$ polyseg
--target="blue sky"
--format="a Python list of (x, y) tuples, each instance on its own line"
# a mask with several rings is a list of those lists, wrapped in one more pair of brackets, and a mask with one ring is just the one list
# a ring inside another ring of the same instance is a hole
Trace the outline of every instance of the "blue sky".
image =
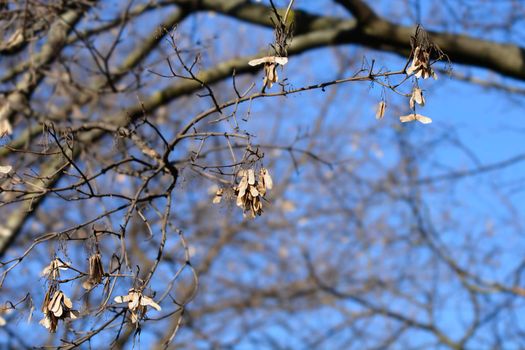
[[(282, 145), (290, 144), (300, 135), (312, 130), (323, 104), (334, 90), (336, 97), (325, 113), (322, 130), (328, 135), (335, 130), (342, 133), (333, 138), (327, 137), (316, 141), (315, 153), (337, 157), (330, 160), (344, 167), (359, 166), (352, 175), (380, 178), (383, 170), (387, 170), (399, 161), (399, 150), (395, 138), (401, 133), (408, 139), (414, 153), (420, 156), (420, 178), (433, 177), (495, 163), (525, 153), (523, 97), (519, 95), (510, 96), (504, 92), (454, 80), (441, 73), (437, 82), (430, 79), (422, 82), (427, 104), (420, 112), (432, 118), (434, 123), (427, 125), (416, 123), (401, 125), (398, 120), (399, 114), (408, 112), (408, 100), (386, 91), (387, 100), (392, 107), (388, 109), (384, 120), (378, 122), (374, 117), (374, 109), (382, 93), (379, 86), (366, 83), (354, 83), (328, 88), (326, 92), (310, 91), (273, 102), (269, 100), (254, 104), (249, 122), (242, 125), (246, 130), (255, 133), (261, 142), (273, 140)], [(454, 183), (444, 181), (431, 186), (421, 185), (429, 217), (434, 222), (439, 239), (452, 251), (461, 263), (470, 264), (460, 252), (470, 244), (481, 253), (494, 251), (496, 264), (477, 262), (471, 267), (485, 278), (508, 282), (508, 275), (520, 261), (525, 243), (522, 232), (525, 201), (523, 186), (525, 161), (499, 170), (461, 179)], [(182, 47), (193, 45), (196, 39), (209, 44), (204, 50), (204, 64), (212, 64), (224, 57), (253, 54), (265, 50), (272, 39), (272, 31), (243, 24), (236, 25), (238, 31), (228, 30), (219, 33), (217, 28), (227, 28), (231, 20), (215, 14), (205, 13), (185, 21), (179, 29)], [(307, 248), (324, 255), (322, 243), (327, 239), (339, 239), (344, 243), (346, 235), (355, 235), (357, 230), (346, 217), (336, 217), (333, 225), (320, 232), (318, 227), (326, 225), (326, 218), (318, 220), (300, 216), (307, 211), (299, 206), (314, 203), (332, 209), (333, 199), (314, 197), (323, 190), (315, 189), (308, 193), (305, 184), (317, 170), (336, 187), (341, 178), (328, 167), (308, 164), (293, 176), (294, 181), (285, 196), (296, 203), (298, 210), (289, 217), (299, 222), (297, 236)], [(375, 58), (378, 64), (393, 70), (404, 66), (405, 59), (394, 55), (345, 46), (334, 49), (319, 49), (291, 58), (283, 74), (295, 87), (351, 75), (358, 66), (352, 65), (338, 73), (338, 56), (348, 61)], [(291, 331), (267, 321), (259, 330), (248, 335), (235, 349), (272, 348), (262, 340), (269, 333), (279, 342), (293, 348), (306, 348), (304, 339), (292, 335), (308, 329), (329, 328), (343, 318), (332, 309), (321, 307), (315, 311), (293, 314), (297, 321), (290, 323)], [(440, 288), (440, 293), (450, 296), (437, 313), (439, 326), (450, 336), (459, 337), (464, 330), (463, 320), (471, 317), (470, 310), (462, 305), (467, 296), (458, 292), (457, 280)], [(374, 234), (385, 234), (373, 224), (380, 215), (390, 215), (389, 222), (410, 234), (403, 208), (378, 203), (366, 216)], [(447, 29), (465, 34), (466, 29), (451, 20), (443, 25), (439, 16), (431, 17), (436, 1), (420, 1), (423, 25), (430, 29)], [(297, 6), (315, 12), (334, 15), (349, 16), (339, 7), (328, 7), (331, 1), (297, 1)], [(399, 11), (402, 7), (391, 6), (392, 1), (374, 1), (374, 9), (407, 25), (416, 23)], [(269, 257), (262, 253), (248, 258), (254, 267), (251, 274), (237, 276), (244, 283), (257, 283), (259, 273), (269, 264)], [(471, 35), (498, 40), (517, 40), (524, 26), (519, 22), (510, 34), (501, 30), (485, 33), (474, 27)], [(483, 79), (521, 86), (525, 84), (498, 76), (485, 70), (453, 65), (453, 71), (468, 72)], [(504, 11), (508, 2), (473, 7), (474, 19), (483, 22), (491, 12)], [(275, 174), (280, 174), (290, 167), (288, 155), (268, 153), (268, 162), (273, 164)], [(209, 106), (209, 101), (199, 99), (190, 107), (180, 105), (181, 119)], [(202, 192), (178, 194), (189, 201), (175, 204), (176, 209), (191, 210), (193, 202), (202, 197)], [(359, 263), (363, 258), (350, 255), (358, 249), (342, 244), (334, 254), (334, 259), (348, 253), (348, 261)], [(414, 264), (425, 263), (429, 251), (414, 251), (405, 258)], [(390, 251), (379, 244), (370, 247), (370, 261), (374, 261)], [(409, 345), (428, 341), (428, 334), (414, 332), (404, 340)], [(353, 206), (352, 190), (341, 186), (339, 190), (343, 204)], [(218, 262), (219, 266), (235, 260), (235, 248), (224, 252)], [(333, 344), (347, 345), (351, 334), (343, 332), (334, 335)], [(268, 246), (279, 247), (286, 239), (277, 232), (269, 237)], [(155, 13), (141, 23), (145, 28), (154, 26), (161, 14)], [(372, 272), (381, 274), (381, 269), (395, 269), (396, 261), (387, 261)], [(141, 338), (141, 347), (146, 349), (153, 336), (146, 331)], [(223, 339), (236, 336), (235, 320)], [(261, 74), (246, 78), (244, 83), (261, 82)], [(173, 81), (158, 81), (147, 89), (156, 89)], [(385, 321), (376, 321), (370, 325), (371, 329), (385, 327)], [(461, 13), (463, 5), (456, 1), (447, 1)], [(291, 317), (284, 311), (275, 313), (275, 319)], [(406, 305), (399, 301), (391, 308), (402, 311)], [(359, 310), (357, 306), (348, 301), (343, 303), (350, 310)], [(298, 147), (307, 145), (309, 138), (297, 142)], [(189, 190), (193, 184), (189, 181), (181, 190)], [(32, 328), (20, 321), (20, 329)], [(445, 276), (447, 271), (436, 271), (437, 276)], [(152, 57), (148, 62), (152, 64), (160, 57)], [(247, 316), (261, 317), (255, 311)], [(247, 231), (245, 239), (253, 239)], [(49, 203), (46, 210), (51, 210), (53, 203)], [(370, 132), (358, 138), (364, 130)], [(172, 131), (166, 127), (168, 137)], [(189, 335), (182, 330), (182, 337)]]

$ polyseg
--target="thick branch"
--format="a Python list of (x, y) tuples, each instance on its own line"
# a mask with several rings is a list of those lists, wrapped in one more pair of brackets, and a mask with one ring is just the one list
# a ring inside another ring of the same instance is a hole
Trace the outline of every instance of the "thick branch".
[[(334, 44), (357, 44), (367, 47), (397, 53), (406, 57), (410, 51), (410, 36), (414, 34), (416, 28), (399, 25), (379, 17), (375, 21), (361, 22), (330, 17), (314, 15), (303, 11), (296, 10), (293, 15), (296, 22), (296, 35), (321, 30), (328, 36), (334, 38), (329, 42), (323, 43), (318, 46)], [(516, 45), (498, 43), (493, 41), (478, 39), (465, 35), (436, 32), (429, 32), (432, 39), (449, 57), (452, 62), (487, 68), (504, 75), (525, 81), (525, 49)], [(201, 10), (212, 10), (248, 22), (265, 26), (272, 27), (271, 16), (271, 9), (260, 4), (247, 3), (243, 0), (200, 0), (198, 3), (190, 0), (173, 0), (178, 4), (194, 3)], [(345, 1), (356, 17), (363, 16), (366, 12), (363, 2)]]
[(353, 15), (359, 23), (366, 23), (378, 19), (377, 15), (365, 2), (358, 0), (334, 0), (338, 3), (344, 7), (353, 14)]

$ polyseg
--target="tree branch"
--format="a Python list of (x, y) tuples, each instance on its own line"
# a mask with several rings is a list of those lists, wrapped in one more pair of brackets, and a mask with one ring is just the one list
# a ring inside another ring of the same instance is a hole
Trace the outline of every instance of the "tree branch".
[(351, 12), (356, 19), (360, 23), (367, 23), (378, 19), (379, 18), (375, 12), (364, 2), (359, 0), (335, 0), (335, 1)]
[[(349, 20), (332, 17), (315, 15), (295, 9), (294, 14), (296, 34), (314, 33), (321, 30), (325, 36), (331, 38), (330, 42), (319, 43), (319, 47), (330, 44), (357, 44), (367, 47), (396, 53), (406, 57), (411, 51), (410, 38), (415, 32), (415, 27), (398, 25), (380, 17), (373, 21), (361, 23), (353, 19)], [(525, 49), (519, 46), (510, 44), (503, 44), (488, 40), (477, 39), (466, 35), (445, 33), (430, 31), (429, 34), (431, 38), (448, 56), (452, 62), (486, 68), (507, 76), (525, 81)], [(261, 4), (247, 3), (243, 0), (202, 0), (196, 3), (190, 0), (173, 0), (177, 4), (195, 3), (199, 10), (211, 10), (255, 24), (272, 27), (271, 16), (271, 9)], [(358, 3), (353, 1), (353, 7), (359, 7)]]

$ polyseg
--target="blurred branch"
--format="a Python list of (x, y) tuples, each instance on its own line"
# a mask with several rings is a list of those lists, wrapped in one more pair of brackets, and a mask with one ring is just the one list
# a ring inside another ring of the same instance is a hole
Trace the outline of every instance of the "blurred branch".
[[(415, 27), (404, 26), (396, 24), (380, 17), (368, 22), (363, 22), (316, 15), (299, 10), (294, 10), (296, 35), (308, 33), (313, 34), (318, 31), (324, 33), (324, 37), (331, 40), (318, 46), (333, 44), (358, 44), (366, 47), (399, 54), (407, 58), (411, 51), (410, 38), (415, 32)], [(504, 44), (493, 41), (479, 39), (465, 35), (442, 32), (428, 31), (431, 38), (436, 45), (447, 54), (451, 62), (467, 64), (490, 69), (501, 74), (525, 81), (525, 49), (516, 45)], [(255, 24), (271, 27), (271, 8), (259, 4), (247, 3), (243, 0), (204, 0), (197, 2), (190, 0), (173, 0), (178, 4), (185, 4), (192, 3), (200, 10), (213, 10), (235, 18)], [(365, 4), (360, 1), (345, 1), (350, 8), (362, 15), (367, 13)]]
[(367, 5), (364, 1), (358, 0), (335, 0), (336, 3), (338, 3), (347, 9), (351, 13), (353, 14), (356, 19), (359, 23), (366, 23), (375, 20), (379, 19), (379, 18), (372, 9), (372, 8)]
[(462, 178), (481, 175), (486, 173), (503, 169), (517, 164), (525, 161), (525, 154), (520, 154), (513, 157), (497, 162), (490, 164), (479, 166), (475, 168), (466, 170), (456, 171), (446, 174), (432, 176), (416, 180), (417, 185), (426, 185), (431, 184), (442, 181), (451, 181), (458, 180)]
[(464, 73), (454, 70), (436, 69), (436, 71), (444, 75), (447, 75), (454, 79), (465, 82), (470, 83), (481, 86), (481, 87), (493, 89), (501, 91), (512, 94), (516, 94), (525, 95), (525, 88), (505, 84), (500, 82), (479, 78), (472, 74), (468, 73)]

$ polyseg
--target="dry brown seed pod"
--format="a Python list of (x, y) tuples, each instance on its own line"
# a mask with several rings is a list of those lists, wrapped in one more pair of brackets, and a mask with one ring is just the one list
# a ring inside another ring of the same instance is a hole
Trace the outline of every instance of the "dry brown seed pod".
[(59, 270), (66, 270), (68, 269), (68, 265), (58, 258), (56, 258), (51, 261), (49, 265), (44, 268), (41, 273), (41, 276), (47, 276), (54, 280), (59, 278), (60, 276)]
[(386, 108), (386, 104), (385, 101), (380, 101), (377, 107), (375, 118), (379, 120), (383, 119), (385, 112)]
[(101, 260), (101, 255), (97, 253), (91, 255), (89, 259), (89, 275), (87, 280), (83, 282), (82, 287), (85, 289), (89, 290), (97, 285), (102, 282), (102, 279), (104, 275), (104, 272)]
[(432, 76), (435, 79), (437, 79), (437, 75), (433, 70), (430, 65), (430, 51), (424, 50), (419, 46), (414, 49), (412, 62), (410, 66), (406, 71), (408, 75), (413, 74), (418, 78), (426, 79)]
[(416, 87), (417, 88), (414, 88), (412, 95), (413, 100), (417, 103), (422, 106), (424, 106), (425, 102), (425, 100), (423, 96), (423, 93), (421, 89)]
[(215, 204), (217, 204), (221, 202), (223, 196), (224, 190), (224, 189), (220, 188), (222, 189), (217, 190), (214, 197), (212, 202)]
[(409, 105), (411, 109), (414, 109), (416, 103), (422, 106), (424, 106), (425, 102), (425, 100), (423, 96), (423, 93), (421, 89), (417, 87), (414, 87), (410, 98)]
[(238, 186), (237, 185), (238, 192), (239, 190), (238, 196), (240, 197), (244, 196), (245, 193), (248, 187), (248, 178), (243, 176)]
[(271, 190), (273, 187), (273, 180), (269, 173), (269, 172), (266, 168), (262, 168), (260, 171), (260, 176), (262, 179), (263, 180), (265, 189)]
[(265, 186), (264, 181), (258, 181), (256, 186), (257, 190), (261, 196), (265, 196), (266, 192), (266, 190)]
[(46, 292), (42, 306), (41, 310), (45, 313), (48, 311), (48, 306), (51, 300), (51, 297), (54, 296), (54, 288), (52, 287), (50, 287)]
[(58, 324), (58, 320), (67, 318), (76, 319), (79, 315), (78, 311), (71, 309), (73, 305), (71, 300), (60, 290), (56, 290), (56, 286), (51, 286), (46, 293), (42, 307), (42, 311), (44, 312), (44, 318), (39, 323), (51, 332), (55, 332)]
[(262, 58), (256, 59), (249, 61), (249, 65), (254, 66), (264, 64), (265, 77), (264, 80), (264, 86), (271, 88), (278, 80), (278, 75), (276, 69), (278, 65), (285, 65), (288, 61), (288, 57), (271, 56), (267, 56)]
[(128, 291), (128, 295), (122, 296), (118, 296), (114, 298), (115, 302), (119, 303), (123, 303), (128, 302), (128, 308), (130, 312), (131, 323), (137, 323), (139, 319), (145, 315), (148, 306), (152, 307), (159, 311), (161, 310), (160, 305), (153, 301), (153, 299), (147, 296), (142, 295), (142, 293), (132, 288)]
[(60, 291), (56, 291), (51, 301), (48, 306), (48, 310), (52, 312), (56, 317), (60, 318), (63, 314), (64, 310), (62, 303), (64, 300), (64, 294)]
[(270, 88), (278, 81), (278, 76), (276, 68), (277, 66), (274, 64), (269, 64), (265, 66), (265, 72), (264, 85)]

